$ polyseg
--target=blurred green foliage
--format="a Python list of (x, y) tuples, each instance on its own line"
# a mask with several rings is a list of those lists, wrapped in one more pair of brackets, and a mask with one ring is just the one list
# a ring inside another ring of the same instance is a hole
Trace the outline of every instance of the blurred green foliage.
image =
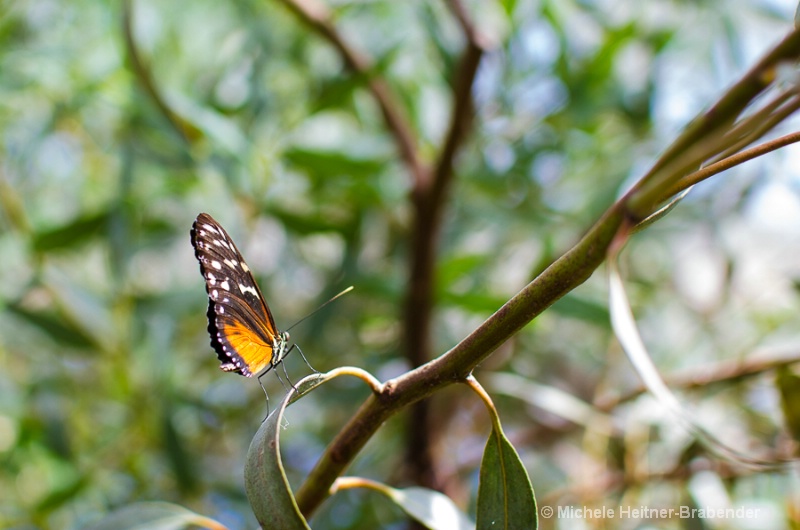
[[(356, 364), (385, 379), (409, 369), (398, 348), (409, 239), (408, 177), (363, 80), (346, 72), (339, 56), (278, 3), (258, 1), (133, 2), (130, 39), (125, 38), (123, 6), (114, 2), (15, 0), (0, 9), (0, 528), (80, 528), (113, 508), (141, 500), (173, 501), (238, 529), (255, 526), (242, 486), (244, 454), (267, 409), (256, 382), (220, 372), (205, 330), (205, 293), (187, 234), (196, 213), (207, 211), (228, 228), (257, 276), (282, 329), (349, 284), (357, 290), (291, 331), (316, 370)], [(467, 3), (498, 47), (483, 59), (476, 87), (477, 127), (459, 156), (438, 261), (434, 352), (445, 352), (572, 243), (686, 122), (791, 26), (791, 2), (543, 2)], [(667, 374), (796, 343), (800, 307), (797, 216), (770, 223), (772, 193), (783, 193), (787, 209), (798, 205), (798, 174), (780, 153), (709, 183), (666, 220), (634, 239), (628, 252), (631, 294), (645, 339)], [(614, 414), (627, 433), (596, 444), (597, 431), (579, 428), (548, 410), (498, 397), (506, 431), (521, 454), (541, 504), (589, 499), (595, 502), (703, 504), (712, 490), (734, 505), (759, 505), (777, 529), (798, 523), (792, 473), (679, 475), (680, 463), (697, 449), (643, 397), (623, 404)], [(336, 24), (346, 39), (375, 58), (375, 69), (400, 95), (425, 153), (435, 153), (448, 121), (450, 78), (461, 43), (451, 15), (439, 2), (335, 2)], [(545, 313), (478, 371), (509, 371), (589, 400), (637, 386), (609, 331), (603, 278), (600, 274)], [(782, 427), (780, 395), (769, 375), (729, 381), (695, 395), (701, 417), (721, 434), (750, 448), (794, 443)], [(362, 386), (336, 383), (290, 407), (282, 448), (291, 478), (300, 481), (326, 443), (367, 395)], [(474, 506), (480, 457), (490, 423), (468, 391), (450, 390), (434, 401), (445, 435), (436, 451), (461, 489), (461, 506)], [(368, 493), (344, 493), (327, 502), (311, 523), (317, 528), (399, 528), (404, 514)], [(403, 423), (386, 424), (350, 471), (402, 487)], [(295, 380), (309, 369), (294, 355), (286, 368)], [(271, 397), (285, 391), (271, 376), (266, 379)], [(654, 521), (661, 528), (689, 528), (679, 521)], [(592, 482), (603, 470), (607, 483)]]

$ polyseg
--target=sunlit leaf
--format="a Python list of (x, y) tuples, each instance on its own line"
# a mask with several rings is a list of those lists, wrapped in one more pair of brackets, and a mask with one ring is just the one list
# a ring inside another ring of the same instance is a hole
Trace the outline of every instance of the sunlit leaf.
[(402, 509), (419, 523), (432, 530), (467, 530), (475, 528), (475, 524), (454, 504), (450, 498), (439, 492), (425, 488), (415, 487), (400, 489), (387, 487), (385, 493)]
[(513, 15), (514, 10), (516, 6), (516, 0), (501, 0), (500, 4), (509, 16)]
[(90, 526), (86, 530), (178, 530), (191, 527), (199, 527), (214, 530), (226, 530), (225, 526), (218, 522), (190, 511), (178, 505), (164, 502), (143, 502), (130, 505), (119, 509), (108, 515), (100, 521)]
[(510, 373), (495, 373), (489, 375), (488, 379), (494, 392), (513, 396), (535, 406), (578, 424), (609, 434), (613, 431), (613, 422), (611, 417), (601, 412), (579, 398), (565, 391), (554, 386), (540, 384), (521, 376)]
[(295, 147), (285, 152), (285, 158), (295, 166), (313, 175), (323, 175), (329, 178), (335, 176), (365, 177), (374, 176), (386, 164), (382, 159), (357, 158), (341, 151), (334, 151), (314, 150), (306, 148)]

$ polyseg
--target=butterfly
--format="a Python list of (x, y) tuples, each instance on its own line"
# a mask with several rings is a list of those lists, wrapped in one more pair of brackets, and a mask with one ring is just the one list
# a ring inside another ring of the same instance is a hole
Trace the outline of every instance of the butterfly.
[(207, 314), (211, 344), (221, 363), (221, 369), (248, 377), (261, 373), (265, 373), (279, 365), (293, 348), (289, 346), (289, 334), (278, 330), (270, 310), (247, 264), (231, 238), (218, 222), (206, 213), (200, 213), (194, 222), (190, 232), (192, 244), (204, 278), (209, 302)]

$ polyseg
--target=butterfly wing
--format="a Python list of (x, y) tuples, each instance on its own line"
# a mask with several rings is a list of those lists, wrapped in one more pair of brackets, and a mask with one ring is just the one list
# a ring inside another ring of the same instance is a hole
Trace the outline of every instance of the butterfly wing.
[(249, 268), (227, 232), (209, 214), (201, 213), (194, 222), (191, 231), (191, 239), (205, 282), (209, 300), (207, 315), (211, 344), (218, 356), (223, 370), (235, 372), (248, 377), (274, 366), (281, 360), (285, 352), (288, 337), (277, 330), (271, 313)]

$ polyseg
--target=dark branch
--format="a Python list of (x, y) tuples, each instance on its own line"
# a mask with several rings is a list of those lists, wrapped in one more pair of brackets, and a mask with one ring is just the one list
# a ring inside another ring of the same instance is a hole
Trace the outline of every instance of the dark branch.
[[(410, 271), (404, 318), (404, 353), (414, 368), (423, 364), (431, 358), (430, 328), (433, 316), (434, 275), (438, 240), (448, 191), (454, 175), (454, 159), (471, 129), (474, 113), (472, 88), (483, 51), (477, 43), (477, 35), (460, 1), (450, 0), (449, 4), (464, 33), (466, 44), (452, 87), (452, 105), (449, 127), (437, 161), (432, 171), (425, 174), (426, 179), (417, 181), (412, 198), (415, 213), (412, 238)], [(443, 426), (430, 424), (430, 402), (420, 401), (411, 408), (407, 454), (408, 469), (411, 481), (424, 487), (443, 489), (443, 482), (438, 473), (433, 453), (437, 437)]]

